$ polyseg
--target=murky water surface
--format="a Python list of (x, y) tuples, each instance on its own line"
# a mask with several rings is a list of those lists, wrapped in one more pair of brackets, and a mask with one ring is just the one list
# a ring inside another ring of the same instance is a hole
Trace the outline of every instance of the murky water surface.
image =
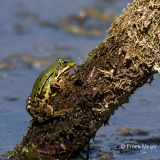
[[(31, 118), (25, 109), (25, 102), (27, 97), (31, 91), (33, 83), (41, 71), (58, 57), (62, 57), (66, 59), (71, 59), (75, 61), (79, 64), (84, 61), (89, 51), (101, 42), (107, 35), (106, 31), (110, 25), (113, 17), (121, 13), (122, 9), (126, 7), (131, 0), (87, 0), (76, 1), (70, 0), (41, 0), (37, 1), (29, 0), (25, 1), (19, 0), (1, 0), (0, 5), (0, 90), (0, 155), (14, 148), (16, 144), (20, 143), (22, 139), (22, 135), (26, 133)], [(110, 126), (104, 126), (100, 128), (94, 140), (91, 140), (90, 149), (90, 159), (102, 159), (113, 158), (118, 160), (123, 159), (135, 159), (160, 158), (160, 148), (159, 144), (160, 134), (159, 122), (160, 102), (160, 77), (155, 74), (155, 79), (151, 86), (148, 84), (138, 90), (131, 98), (129, 104), (124, 105), (125, 109), (119, 108), (110, 120)], [(110, 15), (110, 19), (106, 20), (101, 19), (90, 14), (91, 9), (95, 12), (106, 13)]]

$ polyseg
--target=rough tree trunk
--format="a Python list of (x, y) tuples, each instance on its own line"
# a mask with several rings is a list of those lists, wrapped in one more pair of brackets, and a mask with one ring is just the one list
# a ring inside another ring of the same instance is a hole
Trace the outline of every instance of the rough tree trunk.
[(129, 101), (131, 94), (146, 83), (150, 83), (153, 79), (153, 74), (160, 72), (159, 62), (160, 54), (160, 0), (135, 0), (133, 3), (128, 5), (128, 9), (123, 11), (122, 15), (114, 22), (109, 30), (109, 36), (100, 43), (96, 48), (91, 50), (87, 59), (82, 65), (78, 66), (78, 70), (67, 78), (62, 92), (57, 95), (53, 102), (56, 107), (57, 111), (64, 109), (70, 108), (71, 110), (65, 113), (64, 116), (56, 117), (44, 123), (40, 124), (37, 122), (33, 121), (27, 133), (20, 144), (16, 146), (14, 151), (12, 154), (15, 158), (23, 160), (24, 159), (46, 159), (46, 157), (53, 159), (57, 158), (62, 159), (67, 159), (74, 155), (88, 144), (90, 140), (96, 133), (103, 123), (107, 123), (110, 117), (119, 106)]

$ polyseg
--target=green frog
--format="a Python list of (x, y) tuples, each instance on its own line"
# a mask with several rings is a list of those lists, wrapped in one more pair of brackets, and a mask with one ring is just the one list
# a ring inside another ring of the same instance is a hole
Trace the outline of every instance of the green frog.
[(68, 61), (60, 58), (58, 59), (57, 59), (55, 63), (51, 65), (41, 73), (35, 82), (31, 93), (28, 98), (26, 104), (26, 109), (32, 117), (40, 122), (40, 123), (45, 121), (51, 118), (52, 117), (60, 115), (67, 111), (67, 109), (63, 111), (56, 111), (54, 110), (54, 106), (51, 106), (50, 103), (60, 90), (61, 89), (61, 85), (63, 82), (63, 77), (67, 76), (70, 70), (74, 68), (75, 64), (75, 62), (73, 61)]

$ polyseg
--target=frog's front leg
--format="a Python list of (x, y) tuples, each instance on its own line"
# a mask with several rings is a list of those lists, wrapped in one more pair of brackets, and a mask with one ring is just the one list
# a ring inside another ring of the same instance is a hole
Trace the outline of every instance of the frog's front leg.
[(62, 90), (63, 82), (59, 82), (53, 81), (50, 83), (50, 87), (53, 93), (54, 91), (55, 93), (59, 91), (61, 88)]

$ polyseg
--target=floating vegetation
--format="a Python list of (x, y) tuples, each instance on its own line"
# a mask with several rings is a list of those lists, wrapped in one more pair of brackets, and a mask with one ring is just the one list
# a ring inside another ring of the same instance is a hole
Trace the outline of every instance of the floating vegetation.
[(40, 24), (45, 27), (60, 28), (61, 28), (70, 33), (76, 35), (80, 36), (95, 37), (99, 37), (103, 35), (103, 34), (106, 30), (106, 25), (109, 24), (115, 20), (115, 16), (111, 14), (100, 10), (95, 8), (90, 8), (92, 7), (80, 10), (78, 14), (74, 15), (70, 15), (66, 17), (62, 18), (56, 22), (45, 21), (41, 21)]
[(129, 136), (134, 135), (149, 135), (150, 132), (135, 128), (124, 128), (120, 129), (117, 129), (115, 133), (116, 134), (128, 136), (127, 135)]
[(156, 136), (158, 137), (153, 137), (145, 139), (135, 139), (134, 141), (141, 143), (160, 143), (160, 136)]
[(13, 64), (8, 63), (4, 62), (0, 62), (0, 70), (11, 70), (15, 68), (16, 66)]
[(96, 156), (102, 160), (112, 158), (114, 157), (114, 154), (111, 152), (104, 152), (100, 153)]

